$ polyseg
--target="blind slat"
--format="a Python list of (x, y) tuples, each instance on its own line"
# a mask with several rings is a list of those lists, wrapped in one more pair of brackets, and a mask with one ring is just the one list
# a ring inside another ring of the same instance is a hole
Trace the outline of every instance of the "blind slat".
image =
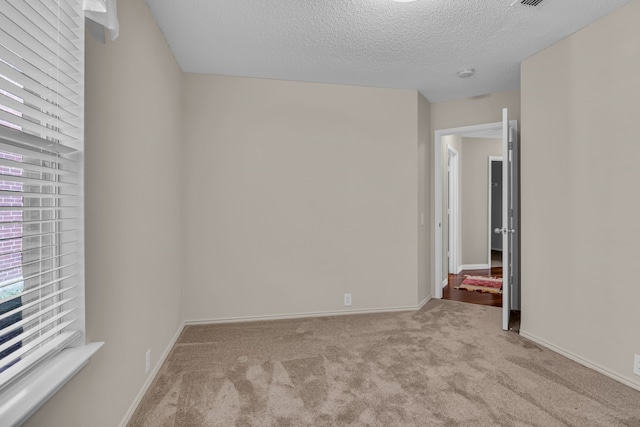
[(23, 305), (17, 308), (0, 315), (0, 320), (7, 318), (19, 313), (39, 304), (41, 304), (46, 301), (50, 300), (59, 296), (66, 292), (68, 292), (74, 289), (74, 287), (69, 287), (51, 293), (35, 301), (30, 302)]
[[(29, 177), (22, 177), (14, 175), (0, 173), (0, 182), (4, 183), (4, 185), (15, 186), (19, 186), (21, 185), (29, 187), (39, 187), (51, 189), (55, 188), (62, 191), (74, 193), (73, 192), (77, 191), (78, 185), (73, 183), (56, 181), (49, 179), (41, 179)], [(58, 177), (54, 175), (53, 179), (57, 179)]]
[[(6, 211), (13, 211), (38, 212), (55, 214), (59, 212), (65, 212), (65, 215), (59, 214), (62, 216), (67, 217), (69, 212), (77, 213), (77, 206), (63, 206), (51, 207), (29, 206), (2, 206), (0, 203), (0, 213)], [(4, 223), (8, 221), (0, 221), (0, 227)], [(24, 237), (29, 237), (26, 233)]]
[[(50, 10), (53, 15), (55, 20), (63, 24), (67, 27), (73, 32), (77, 34), (78, 31), (77, 28), (82, 28), (82, 23), (77, 22), (74, 18), (70, 16), (66, 13), (64, 9), (60, 10), (57, 6), (59, 6), (56, 3), (48, 1), (41, 2), (46, 8)], [(60, 3), (67, 5), (64, 1)]]
[[(64, 237), (70, 237), (68, 236), (74, 232), (69, 231), (59, 232), (61, 233), (54, 232), (48, 233), (26, 234), (25, 235), (23, 230), (22, 239), (41, 239), (49, 237), (52, 238), (57, 238), (61, 239)], [(0, 243), (8, 240), (16, 240), (16, 237), (8, 237), (0, 239)], [(79, 240), (75, 239), (76, 240), (70, 240), (70, 242), (76, 242)], [(77, 232), (81, 230), (76, 230)]]
[[(21, 221), (5, 221), (0, 223), (0, 225), (17, 224), (22, 224), (26, 226), (33, 224), (54, 224), (54, 222), (56, 226), (61, 226), (64, 224), (66, 227), (73, 226), (77, 229), (78, 219), (76, 218), (56, 218), (52, 219), (29, 220)], [(63, 231), (66, 233), (72, 230), (68, 228)]]
[[(28, 131), (48, 142), (48, 147), (55, 145), (59, 147), (60, 143), (65, 144), (74, 139), (73, 136), (65, 134), (53, 129), (47, 127), (47, 123), (43, 124), (42, 123), (29, 120), (25, 117), (10, 113), (0, 108), (0, 120), (19, 126), (24, 131)], [(46, 140), (50, 137), (53, 141)]]
[[(40, 291), (55, 284), (60, 283), (75, 276), (73, 275), (69, 275), (46, 283), (33, 288), (16, 295), (11, 298), (12, 299), (22, 298), (34, 292)], [(3, 328), (0, 332), (4, 333), (8, 328)]]
[[(68, 99), (79, 94), (70, 83), (78, 84), (69, 78), (66, 74), (61, 74), (62, 80), (58, 79), (57, 76), (49, 74), (47, 71), (52, 72), (53, 67), (44, 60), (31, 51), (7, 32), (5, 25), (0, 25), (0, 38), (2, 41), (2, 59), (19, 70), (27, 76), (42, 83), (45, 87), (56, 88), (57, 82), (64, 83), (57, 88), (57, 92), (63, 94)], [(12, 52), (21, 52), (25, 56), (18, 56)], [(3, 15), (0, 15), (0, 21), (7, 21), (1, 19)]]
[[(67, 97), (62, 94), (57, 93), (55, 89), (46, 86), (38, 80), (20, 71), (20, 69), (24, 70), (24, 68), (17, 69), (19, 65), (15, 61), (24, 61), (20, 58), (16, 57), (12, 66), (4, 62), (0, 61), (0, 76), (4, 76), (3, 80), (9, 79), (14, 82), (18, 82), (23, 88), (31, 91), (35, 94), (53, 104), (59, 105), (69, 111), (74, 108), (77, 108), (78, 104), (73, 100), (73, 96)], [(0, 44), (0, 57), (6, 61), (7, 56), (14, 55)]]
[(37, 165), (14, 160), (6, 159), (0, 157), (0, 166), (5, 166), (11, 168), (17, 169), (21, 169), (25, 175), (32, 172), (38, 172), (43, 173), (54, 174), (58, 176), (71, 177), (77, 178), (77, 173), (72, 171), (68, 171), (64, 169), (48, 167), (44, 166)]
[[(5, 94), (0, 91), (0, 106), (7, 107), (12, 110), (18, 111), (25, 117), (37, 120), (41, 123), (48, 124), (56, 127), (61, 134), (72, 134), (78, 131), (77, 126), (72, 125), (59, 117), (55, 117), (51, 114), (47, 114), (47, 110), (43, 111), (29, 104), (18, 101), (11, 96)], [(49, 105), (47, 109), (58, 113), (59, 109), (55, 106)], [(1, 81), (5, 81), (4, 79), (0, 79)], [(10, 93), (15, 96), (13, 93), (9, 92)]]
[[(51, 10), (45, 7), (39, 2), (26, 2), (23, 0), (7, 0), (13, 7), (21, 11), (23, 15), (28, 16), (42, 28), (49, 28), (49, 31), (59, 31), (62, 36), (58, 39), (65, 45), (69, 52), (77, 51), (80, 55), (80, 50), (77, 46), (78, 37), (72, 30), (59, 20), (57, 18), (51, 11)], [(53, 23), (57, 23), (58, 25), (54, 27)], [(82, 58), (77, 55), (78, 60)]]
[(58, 181), (59, 177), (51, 172), (49, 174), (54, 176), (50, 179), (29, 177), (10, 174), (6, 174), (0, 173), (0, 182), (4, 183), (4, 185), (15, 186), (23, 185), (24, 186), (31, 187), (56, 188), (60, 190), (71, 191), (77, 191), (78, 184), (67, 182)]
[[(19, 253), (26, 257), (28, 255), (30, 255), (30, 252), (51, 249), (61, 245), (61, 243), (56, 243), (58, 244), (50, 245), (41, 245), (36, 247), (24, 249), (16, 251), (7, 251), (2, 253), (2, 256), (10, 255), (15, 254), (19, 254)], [(71, 241), (63, 243), (66, 245), (77, 243), (78, 242), (72, 241)]]
[[(35, 93), (31, 90), (20, 86), (12, 82), (9, 76), (5, 76), (6, 78), (0, 77), (0, 89), (24, 101), (25, 105), (28, 105), (31, 109), (36, 108), (43, 112), (50, 111), (55, 111), (57, 116), (62, 120), (77, 128), (78, 123), (72, 123), (77, 121), (77, 112), (73, 112), (66, 110), (63, 106), (56, 104), (53, 100), (45, 98)], [(2, 71), (0, 71), (0, 75), (2, 75)]]
[[(49, 51), (48, 55), (57, 55), (68, 64), (72, 64), (80, 62), (80, 58), (70, 52), (78, 52), (78, 49), (71, 43), (63, 37), (60, 37), (61, 34), (59, 30), (41, 19), (40, 15), (36, 13), (23, 2), (16, 3), (6, 0), (13, 7), (14, 11), (9, 11), (12, 21), (27, 33), (41, 45), (45, 46)], [(72, 72), (77, 72), (78, 70), (74, 68)]]
[[(59, 154), (52, 153), (32, 147), (25, 148), (25, 146), (22, 147), (9, 144), (14, 141), (6, 138), (3, 143), (3, 135), (7, 135), (11, 131), (21, 133), (1, 125), (0, 126), (0, 151), (7, 153), (19, 155), (23, 156), (29, 159), (45, 162), (45, 164), (54, 164), (54, 169), (58, 167), (64, 167), (65, 170), (72, 171), (78, 167), (78, 161), (72, 159), (59, 157)], [(25, 140), (32, 135), (21, 135)]]
[(23, 192), (4, 190), (0, 190), (0, 196), (4, 196), (21, 197), (37, 199), (43, 199), (55, 201), (64, 199), (65, 200), (74, 200), (75, 197), (77, 197), (76, 195), (64, 194), (63, 195), (31, 192)]
[[(44, 6), (51, 10), (51, 12), (60, 20), (57, 22), (61, 22), (69, 28), (74, 32), (77, 32), (77, 28), (80, 24), (74, 19), (74, 17), (68, 14), (65, 9), (59, 9), (57, 4), (53, 2), (47, 1), (43, 1)], [(60, 3), (66, 5), (64, 1)]]
[(23, 320), (12, 324), (1, 330), (0, 331), (3, 334), (7, 334), (39, 318), (41, 314), (45, 314), (55, 310), (74, 300), (74, 298), (68, 298), (60, 301), (52, 305), (47, 307), (41, 311), (27, 317), (23, 317)]
[[(60, 56), (59, 52), (52, 51), (50, 47), (51, 43), (45, 44), (46, 40), (39, 40), (25, 28), (14, 21), (20, 20), (20, 15), (8, 10), (0, 14), (0, 26), (4, 29), (5, 33), (11, 37), (14, 41), (3, 40), (4, 46), (16, 46), (15, 43), (20, 43), (22, 47), (11, 50), (22, 52), (21, 56), (31, 63), (47, 73), (50, 77), (57, 78), (66, 85), (73, 85), (79, 83), (77, 79), (81, 72), (80, 68), (76, 68), (65, 60), (64, 55)], [(11, 13), (11, 18), (5, 15), (6, 12)], [(63, 73), (57, 73), (57, 69), (63, 71)], [(77, 64), (82, 64), (79, 60)], [(55, 74), (52, 70), (56, 70)]]
[[(33, 135), (27, 134), (18, 130), (4, 126), (0, 126), (0, 139), (5, 143), (0, 146), (4, 145), (8, 142), (17, 144), (25, 148), (31, 148), (36, 154), (36, 150), (45, 150), (55, 154), (51, 156), (53, 161), (57, 161), (58, 159), (55, 155), (59, 154), (66, 154), (75, 153), (76, 149), (63, 145), (56, 141), (52, 141)], [(0, 109), (0, 113), (4, 113), (8, 117), (9, 121), (17, 116), (7, 113)]]
[(53, 337), (64, 330), (71, 324), (76, 320), (74, 319), (68, 321), (60, 323), (54, 328), (41, 335), (37, 338), (29, 342), (14, 352), (9, 355), (8, 359), (18, 359), (22, 356), (37, 348), (46, 341)]
[[(46, 271), (33, 275), (27, 277), (23, 277), (12, 279), (3, 283), (3, 286), (9, 286), (27, 280), (31, 280), (38, 277), (57, 271), (75, 266), (75, 263), (69, 263), (71, 264), (64, 265), (51, 270)], [(78, 252), (74, 251), (66, 252), (62, 254), (54, 256), (40, 258), (39, 260), (28, 262), (23, 263), (23, 267), (24, 269), (48, 262), (55, 261), (59, 260), (63, 258), (75, 255)], [(15, 298), (19, 297), (21, 295), (15, 295), (2, 301), (8, 301)], [(12, 270), (15, 267), (10, 267), (0, 271)]]
[[(59, 313), (52, 317), (48, 318), (44, 321), (38, 322), (36, 326), (29, 328), (25, 327), (23, 328), (24, 332), (20, 334), (0, 345), (0, 353), (3, 352), (16, 344), (24, 340), (27, 340), (34, 335), (40, 333), (44, 329), (75, 311), (73, 310), (66, 310)], [(31, 321), (33, 321), (44, 314), (45, 310), (40, 310)], [(28, 322), (26, 323), (20, 322), (24, 325), (28, 324)]]

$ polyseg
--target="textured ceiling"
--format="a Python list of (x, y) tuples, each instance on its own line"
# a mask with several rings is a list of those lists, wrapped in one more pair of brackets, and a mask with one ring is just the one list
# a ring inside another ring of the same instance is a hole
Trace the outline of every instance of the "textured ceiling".
[[(182, 69), (188, 72), (394, 88), (418, 89), (431, 103), (519, 88), (521, 61), (623, 5), (630, 0), (546, 0), (538, 8), (510, 6), (512, 0), (420, 0), (410, 3), (399, 3), (388, 0), (146, 0)], [(477, 74), (467, 79), (457, 78), (457, 72), (468, 67), (474, 68)]]

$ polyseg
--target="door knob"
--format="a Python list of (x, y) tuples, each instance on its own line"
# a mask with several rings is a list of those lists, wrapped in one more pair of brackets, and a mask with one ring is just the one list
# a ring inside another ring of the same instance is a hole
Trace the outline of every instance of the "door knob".
[(495, 234), (504, 234), (511, 233), (511, 234), (515, 233), (515, 229), (497, 228), (495, 228), (494, 231)]

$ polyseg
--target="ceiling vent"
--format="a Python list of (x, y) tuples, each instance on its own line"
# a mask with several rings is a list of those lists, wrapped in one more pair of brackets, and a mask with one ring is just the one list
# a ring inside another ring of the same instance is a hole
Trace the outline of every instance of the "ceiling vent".
[(535, 8), (540, 7), (545, 4), (548, 3), (548, 0), (516, 0), (511, 3), (511, 6), (517, 6), (529, 8)]

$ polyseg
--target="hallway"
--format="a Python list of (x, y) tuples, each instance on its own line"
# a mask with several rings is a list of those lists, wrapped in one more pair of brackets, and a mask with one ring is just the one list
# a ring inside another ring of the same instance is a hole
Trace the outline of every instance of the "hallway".
[(475, 291), (469, 291), (462, 289), (454, 289), (460, 286), (467, 275), (491, 277), (502, 277), (502, 266), (489, 269), (473, 270), (465, 270), (460, 272), (460, 274), (449, 274), (448, 279), (448, 284), (443, 290), (443, 299), (490, 306), (497, 307), (502, 307), (502, 294), (497, 294)]

